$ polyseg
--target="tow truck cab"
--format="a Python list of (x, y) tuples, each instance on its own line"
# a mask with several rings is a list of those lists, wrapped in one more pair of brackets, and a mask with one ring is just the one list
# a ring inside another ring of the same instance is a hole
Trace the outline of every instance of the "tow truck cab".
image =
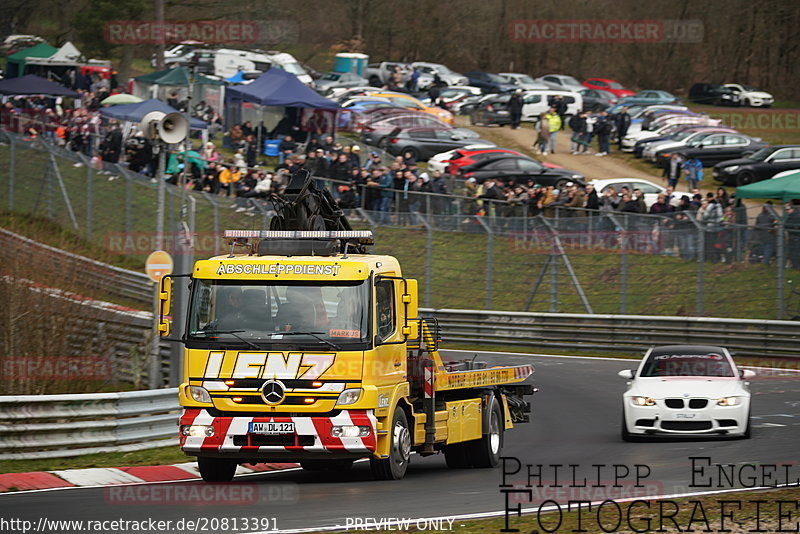
[[(522, 381), (532, 372), (532, 368), (493, 368), (495, 375), (491, 380), (471, 365), (456, 367), (474, 375), (458, 381), (438, 357), (435, 329), (418, 317), (416, 280), (404, 278), (398, 261), (391, 256), (347, 253), (349, 243), (371, 244), (370, 231), (228, 231), (225, 236), (233, 239), (230, 254), (196, 262), (190, 277), (190, 299), (184, 341), (183, 381), (178, 390), (183, 411), (180, 421), (180, 446), (187, 455), (196, 456), (205, 481), (230, 480), (238, 463), (297, 461), (306, 469), (347, 469), (355, 459), (370, 458), (377, 478), (402, 478), (412, 450), (430, 455), (484, 437), (494, 425), (494, 462), (499, 454), (503, 430), (527, 418), (528, 405), (522, 398), (531, 386), (508, 386), (500, 392), (494, 385)], [(160, 330), (163, 336), (170, 331), (168, 316), (172, 280), (165, 276), (160, 292)], [(467, 450), (449, 453), (455, 463), (469, 464)], [(437, 399), (436, 374), (441, 374), (442, 390)], [(234, 255), (234, 246), (247, 246), (248, 252)], [(260, 237), (258, 245), (247, 240)]]

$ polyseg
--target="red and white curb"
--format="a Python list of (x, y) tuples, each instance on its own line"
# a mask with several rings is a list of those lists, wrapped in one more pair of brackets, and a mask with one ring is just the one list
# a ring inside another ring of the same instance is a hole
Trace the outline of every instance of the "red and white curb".
[[(73, 487), (104, 486), (133, 484), (187, 480), (188, 481), (200, 479), (200, 474), (195, 461), (171, 465), (120, 467), (118, 468), (92, 468), (20, 473), (10, 473), (0, 474), (0, 493), (7, 492)], [(237, 466), (236, 475), (241, 475), (289, 469), (298, 467), (297, 463), (269, 463), (253, 465), (249, 464)]]

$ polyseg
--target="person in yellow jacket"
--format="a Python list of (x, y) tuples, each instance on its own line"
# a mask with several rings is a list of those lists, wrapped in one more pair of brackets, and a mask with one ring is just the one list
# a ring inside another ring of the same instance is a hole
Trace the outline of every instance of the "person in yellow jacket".
[(551, 107), (545, 117), (547, 118), (548, 122), (550, 153), (555, 153), (556, 143), (556, 135), (562, 126), (562, 122), (561, 118), (557, 113), (555, 108)]
[(241, 174), (239, 168), (232, 164), (222, 166), (219, 176), (219, 180), (221, 191), (226, 196), (230, 196), (232, 188), (235, 188), (235, 184), (239, 181)]

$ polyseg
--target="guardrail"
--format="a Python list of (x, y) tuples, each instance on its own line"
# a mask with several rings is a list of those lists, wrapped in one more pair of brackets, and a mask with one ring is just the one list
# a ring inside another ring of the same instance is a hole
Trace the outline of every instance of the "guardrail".
[(443, 340), (449, 342), (573, 349), (610, 350), (617, 352), (638, 353), (653, 345), (688, 344), (701, 344), (723, 346), (740, 356), (775, 356), (800, 358), (800, 323), (791, 321), (734, 319), (702, 317), (542, 313), (438, 309), (421, 309), (422, 314), (438, 318)]
[(0, 459), (27, 459), (58, 458), (105, 452), (119, 452), (152, 448), (177, 444), (178, 403), (177, 388), (156, 390), (113, 393), (7, 396), (0, 396), (0, 434)]
[(30, 260), (34, 258), (39, 268), (59, 273), (69, 272), (82, 285), (123, 299), (133, 304), (141, 305), (143, 310), (152, 308), (153, 296), (153, 284), (145, 274), (125, 269), (101, 262), (38, 242), (5, 229), (0, 228), (0, 256), (22, 261)]

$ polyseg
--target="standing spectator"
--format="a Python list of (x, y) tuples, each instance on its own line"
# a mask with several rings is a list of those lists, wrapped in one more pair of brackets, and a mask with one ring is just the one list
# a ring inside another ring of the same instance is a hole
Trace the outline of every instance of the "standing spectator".
[(561, 95), (556, 95), (553, 100), (554, 101), (550, 104), (559, 118), (559, 130), (564, 128), (566, 112), (567, 112), (567, 104)]
[(657, 201), (650, 207), (649, 213), (654, 214), (665, 214), (674, 211), (674, 207), (667, 202), (667, 196), (663, 193), (659, 193), (657, 197)]
[(537, 130), (537, 136), (534, 145), (534, 151), (538, 154), (547, 155), (547, 149), (549, 142), (550, 133), (549, 132), (549, 121), (546, 113), (542, 113), (536, 126)]
[(569, 121), (569, 125), (573, 132), (570, 141), (570, 153), (573, 154), (584, 152), (588, 149), (587, 148), (583, 140), (586, 130), (586, 114), (583, 112), (572, 116)]
[(596, 121), (596, 117), (588, 110), (585, 114), (586, 127), (585, 128), (584, 141), (585, 153), (591, 153), (591, 142), (593, 138), (594, 133), (594, 129)]
[(664, 176), (667, 180), (668, 186), (674, 189), (677, 185), (678, 180), (683, 170), (684, 160), (682, 155), (673, 153), (664, 169)]
[(595, 156), (604, 156), (608, 155), (610, 148), (610, 138), (612, 126), (608, 119), (608, 113), (602, 110), (599, 114), (594, 127), (594, 132), (597, 136), (598, 140), (598, 152)]
[(283, 164), (287, 157), (288, 158), (292, 156), (298, 145), (294, 142), (292, 135), (286, 135), (279, 145), (279, 164)]
[(352, 145), (350, 153), (350, 161), (352, 166), (356, 168), (361, 168), (360, 151), (361, 149), (359, 145)]
[(246, 139), (247, 145), (245, 155), (245, 159), (247, 167), (255, 167), (257, 163), (258, 149), (258, 145), (255, 137), (252, 133), (248, 135), (247, 134)]
[(215, 146), (213, 142), (208, 142), (203, 150), (203, 159), (209, 163), (216, 162), (220, 159), (220, 155)]
[(684, 165), (684, 171), (690, 190), (694, 190), (697, 189), (699, 184), (703, 178), (703, 168), (702, 163), (698, 158), (693, 158), (686, 161)]
[(371, 170), (375, 166), (381, 166), (381, 159), (378, 153), (373, 151), (372, 153), (371, 151), (367, 160), (364, 165), (367, 170)]
[(723, 187), (718, 187), (715, 197), (720, 206), (724, 209), (728, 207), (731, 204), (729, 196), (727, 192)]
[(770, 264), (775, 251), (775, 230), (778, 220), (772, 206), (772, 202), (768, 200), (763, 205), (762, 210), (756, 218), (754, 231), (755, 243), (754, 252), (763, 264)]
[(622, 151), (622, 142), (627, 133), (631, 123), (631, 117), (628, 111), (628, 107), (624, 105), (620, 112), (615, 116), (616, 133), (618, 148), (618, 150)]
[[(589, 210), (598, 210), (600, 207), (600, 201), (597, 193), (595, 188), (593, 184), (587, 184), (585, 189), (586, 193), (585, 208)], [(591, 215), (595, 214), (590, 212), (590, 216)]]
[(433, 172), (433, 178), (431, 181), (430, 186), (431, 192), (436, 194), (433, 199), (433, 213), (439, 215), (449, 214), (447, 208), (447, 203), (448, 199), (443, 196), (448, 194), (448, 191), (446, 181), (441, 171), (437, 170)]
[(391, 201), (394, 194), (392, 190), (394, 177), (389, 172), (381, 171), (378, 183), (380, 190), (380, 201), (379, 208), (380, 214), (378, 223), (388, 225), (390, 222)]
[(785, 229), (787, 233), (787, 255), (792, 269), (800, 270), (800, 211), (794, 203), (790, 202), (785, 206), (786, 214), (786, 218), (784, 224)]
[[(556, 144), (556, 134), (562, 127), (562, 119), (557, 113), (555, 108), (551, 107), (546, 116), (548, 121), (549, 141), (550, 153), (555, 154)], [(543, 155), (547, 155), (547, 151), (545, 151)]]
[(406, 87), (409, 92), (417, 92), (418, 88), (418, 82), (420, 74), (419, 70), (414, 66), (410, 77), (406, 84)]
[(511, 129), (517, 129), (520, 124), (522, 114), (523, 102), (521, 89), (517, 89), (509, 99), (508, 106), (511, 122)]
[(101, 146), (101, 154), (102, 160), (114, 164), (118, 163), (122, 150), (122, 133), (118, 125), (114, 121), (110, 130), (105, 137)]

